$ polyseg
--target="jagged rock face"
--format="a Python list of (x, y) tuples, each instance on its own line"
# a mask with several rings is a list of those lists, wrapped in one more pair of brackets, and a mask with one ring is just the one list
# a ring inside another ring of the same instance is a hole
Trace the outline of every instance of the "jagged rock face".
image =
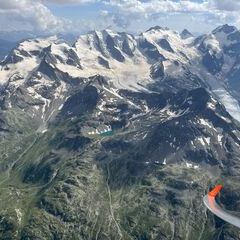
[(228, 74), (227, 79), (229, 79), (228, 85), (229, 83), (230, 88), (234, 90), (235, 88), (236, 92), (237, 92), (240, 87), (239, 77), (240, 71), (240, 67), (239, 69), (240, 64), (240, 60), (238, 56), (238, 59), (234, 65), (231, 69)]
[(203, 64), (210, 73), (214, 74), (219, 73), (222, 69), (222, 65), (223, 67), (224, 59), (222, 55), (219, 59), (217, 56), (211, 54), (211, 53), (208, 52), (204, 55), (202, 63), (203, 63)]
[(145, 39), (144, 39), (139, 42), (139, 45), (142, 50), (143, 49), (145, 55), (150, 59), (154, 61), (159, 61), (164, 60), (164, 58), (162, 54), (160, 54), (156, 46)]
[(72, 65), (81, 69), (82, 68), (81, 66), (80, 59), (79, 59), (77, 54), (73, 49), (69, 49), (71, 50), (67, 51), (68, 58), (66, 62), (68, 65)]
[[(3, 62), (4, 65), (11, 64), (15, 64), (22, 61), (23, 59), (23, 57), (22, 57), (18, 55), (17, 56), (17, 51), (13, 50), (11, 55), (7, 56), (5, 60)], [(21, 53), (23, 53), (22, 51)]]
[(157, 79), (155, 78), (160, 78), (164, 76), (164, 67), (162, 62), (158, 62), (151, 66), (150, 74), (152, 78)]
[(166, 39), (160, 39), (158, 42), (158, 43), (162, 49), (163, 48), (165, 50), (173, 53), (174, 52), (169, 43)]
[[(210, 40), (210, 43), (208, 43), (208, 39), (204, 41), (199, 45), (199, 49), (203, 54), (202, 63), (204, 66), (210, 73), (215, 74), (220, 72), (224, 63), (224, 56), (221, 51), (220, 53), (216, 46), (212, 45), (211, 46), (211, 41), (215, 41), (217, 40), (213, 37), (214, 38)], [(217, 42), (216, 44), (218, 44)]]
[[(220, 238), (237, 238), (238, 232), (206, 213), (202, 200), (209, 187), (220, 181), (227, 187), (220, 200), (231, 210), (239, 210), (239, 194), (231, 194), (239, 191), (240, 126), (233, 113), (238, 107), (236, 100), (229, 93), (230, 89), (238, 89), (239, 60), (237, 47), (239, 34), (236, 28), (226, 25), (216, 29), (210, 34), (195, 39), (191, 36), (186, 38), (170, 29), (155, 26), (139, 36), (105, 30), (81, 36), (73, 46), (58, 41), (56, 37), (31, 40), (20, 43), (1, 64), (0, 76), (1, 80), (0, 113), (0, 153), (2, 157), (0, 163), (0, 196), (1, 200), (0, 217), (0, 239), (7, 239), (143, 239), (216, 240)], [(221, 79), (227, 75), (224, 87)]]
[(92, 86), (87, 86), (81, 91), (76, 93), (67, 99), (67, 100), (63, 106), (63, 107), (60, 113), (61, 115), (70, 117), (85, 113), (89, 111), (91, 111), (96, 107), (98, 100), (98, 93), (96, 88)]
[(127, 38), (123, 40), (122, 47), (122, 51), (128, 55), (128, 56), (133, 57), (134, 55), (135, 46), (132, 44), (131, 46), (131, 43), (128, 38)]
[(110, 69), (109, 62), (105, 59), (103, 57), (99, 56), (98, 58), (98, 62), (101, 66), (102, 65), (108, 69)]
[(120, 62), (123, 62), (125, 59), (123, 55), (121, 53), (115, 46), (115, 45), (114, 41), (110, 35), (107, 35), (106, 40), (106, 46), (109, 52), (113, 59), (115, 59)]

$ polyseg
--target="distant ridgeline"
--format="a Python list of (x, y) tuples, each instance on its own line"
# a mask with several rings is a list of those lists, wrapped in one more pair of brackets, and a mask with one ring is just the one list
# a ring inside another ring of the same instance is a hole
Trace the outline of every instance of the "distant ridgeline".
[(111, 136), (113, 133), (111, 126), (106, 125), (102, 124), (97, 127), (83, 127), (81, 130), (82, 134), (89, 137), (90, 136), (94, 137), (95, 136)]

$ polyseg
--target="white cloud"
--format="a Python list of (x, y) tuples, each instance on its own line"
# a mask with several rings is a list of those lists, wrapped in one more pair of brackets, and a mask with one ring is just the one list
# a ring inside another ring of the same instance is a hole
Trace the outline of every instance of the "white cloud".
[(24, 25), (31, 26), (32, 30), (37, 31), (42, 31), (55, 32), (62, 31), (71, 24), (71, 21), (66, 19), (56, 17), (52, 13), (46, 6), (39, 1), (35, 0), (10, 0), (4, 1), (6, 0), (0, 0), (0, 15), (5, 17), (6, 21), (14, 22), (12, 21), (20, 22)]
[(49, 3), (62, 4), (67, 4), (65, 5), (72, 4), (82, 4), (96, 2), (96, 0), (41, 0), (45, 3)]
[(240, 1), (238, 0), (211, 0), (210, 3), (210, 5), (214, 8), (219, 9), (217, 10), (228, 11), (239, 11), (240, 9)]
[[(164, 15), (175, 14), (195, 15), (199, 18), (205, 18), (206, 22), (209, 22), (209, 18), (213, 22), (215, 18), (215, 24), (220, 24), (225, 21), (226, 23), (239, 24), (240, 20), (239, 14), (240, 8), (240, 0), (204, 0), (200, 1), (190, 0), (133, 0), (102, 0), (106, 5), (114, 7), (119, 10), (118, 14), (120, 17), (123, 13), (130, 21), (140, 18), (148, 20), (156, 19)], [(119, 22), (114, 22), (117, 24)]]
[(240, 11), (240, 0), (204, 0), (200, 1), (188, 0), (178, 0), (180, 1), (172, 0), (116, 0), (102, 0), (103, 3), (114, 6), (126, 11), (133, 12), (144, 13), (165, 12), (210, 12), (215, 10), (226, 11)]
[[(30, 28), (37, 32), (45, 31), (54, 33), (70, 31), (79, 28), (79, 26), (84, 28), (92, 26), (104, 26), (113, 25), (125, 29), (133, 22), (137, 23), (139, 22), (158, 21), (160, 18), (176, 14), (187, 16), (195, 16), (200, 19), (205, 19), (206, 23), (211, 21), (219, 24), (225, 21), (232, 23), (240, 24), (240, 19), (239, 15), (240, 7), (240, 0), (204, 0), (200, 1), (192, 0), (0, 0), (0, 19), (4, 19), (9, 24), (17, 26), (21, 26), (24, 28)], [(101, 18), (94, 22), (90, 20), (94, 20), (93, 19), (84, 20), (80, 23), (73, 20), (55, 16), (48, 7), (50, 3), (58, 5), (68, 5), (75, 4), (79, 5), (84, 4), (88, 4), (90, 9), (93, 3), (99, 3), (100, 8), (96, 13), (101, 11)], [(0, 23), (1, 30), (5, 30), (3, 28), (4, 24)], [(92, 23), (87, 24), (88, 20)]]
[(137, 0), (104, 0), (103, 3), (107, 6), (115, 7), (119, 10), (114, 13), (109, 12), (108, 16), (116, 26), (126, 28), (130, 23), (142, 20), (143, 21), (156, 21), (163, 17), (165, 18), (169, 15), (177, 14), (200, 13), (208, 11), (208, 2), (206, 1), (200, 3), (187, 0), (173, 1), (175, 0), (147, 0), (143, 1)]
[(105, 3), (106, 4), (120, 8), (120, 9), (128, 12), (149, 14), (158, 13), (163, 12), (161, 13), (172, 12), (197, 12), (206, 11), (208, 3), (207, 1), (201, 2), (201, 3), (188, 0), (172, 1), (174, 0), (150, 0), (146, 1), (134, 0), (106, 0)]

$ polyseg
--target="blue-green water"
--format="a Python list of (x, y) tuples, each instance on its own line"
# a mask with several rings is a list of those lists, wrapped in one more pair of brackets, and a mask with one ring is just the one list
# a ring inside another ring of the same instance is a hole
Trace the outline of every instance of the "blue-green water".
[(109, 131), (107, 132), (102, 133), (99, 135), (104, 136), (112, 136), (113, 135), (113, 131)]

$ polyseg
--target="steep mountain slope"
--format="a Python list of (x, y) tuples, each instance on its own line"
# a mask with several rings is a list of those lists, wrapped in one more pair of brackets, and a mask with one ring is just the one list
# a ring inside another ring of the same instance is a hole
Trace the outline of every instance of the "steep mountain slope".
[[(234, 115), (239, 109), (239, 98), (238, 91), (239, 93), (238, 80), (238, 67), (239, 57), (238, 57), (240, 37), (240, 33), (238, 29), (232, 26), (227, 25), (223, 25), (212, 31), (212, 33), (206, 36), (202, 36), (195, 40), (195, 44), (198, 48), (203, 54), (202, 63), (207, 71), (211, 74), (211, 79), (213, 76), (213, 80), (209, 81), (211, 86), (219, 97), (229, 110), (233, 116), (239, 119), (239, 115)], [(232, 99), (235, 98), (236, 100)]]
[(196, 39), (192, 37), (185, 39), (178, 33), (166, 28), (154, 27), (139, 36), (134, 36), (124, 33), (116, 33), (110, 30), (105, 30), (101, 32), (96, 31), (80, 37), (72, 47), (55, 37), (25, 41), (21, 43), (8, 57), (2, 64), (2, 69), (0, 75), (2, 83), (5, 84), (11, 80), (11, 86), (14, 79), (14, 85), (22, 84), (26, 80), (27, 76), (30, 72), (36, 72), (38, 65), (45, 60), (50, 64), (52, 68), (68, 74), (72, 78), (84, 77), (85, 78), (98, 74), (108, 78), (111, 83), (118, 89), (129, 89), (133, 91), (147, 91), (153, 83), (155, 89), (156, 81), (161, 82), (156, 86), (161, 90), (177, 91), (180, 89), (193, 89), (197, 87), (204, 87), (208, 86), (219, 100), (224, 104), (231, 115), (240, 120), (240, 115), (235, 113), (240, 109), (238, 101), (237, 91), (237, 63), (238, 65), (237, 53), (230, 55), (231, 51), (237, 52), (237, 39), (238, 30), (230, 26), (226, 25), (214, 30), (212, 34), (200, 37)]
[(180, 33), (182, 34), (180, 34), (183, 39), (185, 39), (189, 38), (194, 37), (193, 34), (186, 29), (185, 29)]
[[(227, 65), (238, 58), (226, 48), (232, 44), (215, 44), (225, 37), (238, 31), (234, 27), (222, 26), (209, 35), (195, 39), (191, 37), (187, 38), (167, 28), (154, 27), (137, 37), (124, 33), (116, 33), (112, 31), (92, 32), (79, 38), (72, 47), (55, 37), (22, 41), (1, 64), (0, 77), (1, 86), (0, 113), (0, 152), (2, 157), (0, 163), (0, 197), (1, 201), (0, 216), (0, 239), (7, 239), (155, 239), (200, 239), (239, 239), (237, 230), (208, 214), (202, 203), (202, 198), (211, 186), (220, 181), (227, 187), (221, 200), (230, 210), (239, 210), (239, 188), (240, 126), (233, 113), (238, 106), (237, 100), (230, 95), (230, 84), (226, 84), (220, 77)], [(229, 98), (235, 104), (226, 104), (223, 94)], [(209, 67), (208, 61), (213, 61), (214, 69)]]

